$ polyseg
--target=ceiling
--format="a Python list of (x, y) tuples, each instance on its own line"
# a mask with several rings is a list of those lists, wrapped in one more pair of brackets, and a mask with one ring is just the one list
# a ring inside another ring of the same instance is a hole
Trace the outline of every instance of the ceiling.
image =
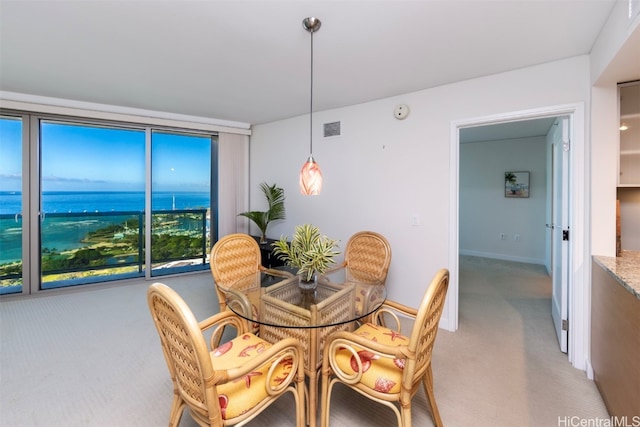
[(322, 28), (314, 36), (314, 111), (332, 109), (589, 53), (616, 0), (528, 0), (370, 1), (364, 0), (318, 1), (111, 1), (105, 0), (83, 1), (0, 1), (0, 90), (4, 91), (219, 119), (250, 124), (259, 124), (309, 113), (310, 38), (300, 22), (309, 15), (322, 20)]
[(464, 128), (460, 129), (459, 139), (460, 143), (482, 142), (508, 140), (533, 137), (546, 136), (556, 119), (556, 117), (545, 118), (517, 121), (512, 121), (504, 123), (473, 127)]

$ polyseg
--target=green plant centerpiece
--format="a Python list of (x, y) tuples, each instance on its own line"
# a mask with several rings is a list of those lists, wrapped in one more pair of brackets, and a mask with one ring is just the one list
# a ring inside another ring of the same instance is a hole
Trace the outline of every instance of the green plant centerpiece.
[(249, 211), (238, 214), (239, 216), (243, 216), (253, 221), (260, 231), (260, 243), (266, 243), (266, 233), (269, 224), (274, 221), (286, 219), (286, 215), (284, 203), (285, 200), (284, 189), (276, 186), (276, 183), (270, 186), (264, 182), (260, 184), (260, 188), (264, 194), (268, 204), (268, 211)]
[(301, 287), (305, 286), (304, 282), (306, 282), (308, 287), (315, 287), (315, 274), (324, 274), (335, 262), (333, 258), (341, 252), (336, 250), (337, 246), (337, 241), (322, 235), (318, 227), (310, 224), (296, 226), (295, 231), (290, 243), (288, 242), (286, 237), (282, 237), (277, 241), (272, 244), (274, 249), (273, 253), (287, 265), (298, 269), (297, 273), (300, 277)]

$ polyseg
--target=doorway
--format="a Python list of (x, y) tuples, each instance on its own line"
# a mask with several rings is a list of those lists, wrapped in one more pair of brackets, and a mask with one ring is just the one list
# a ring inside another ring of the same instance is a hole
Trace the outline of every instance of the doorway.
[(562, 237), (568, 229), (568, 211), (567, 144), (568, 119), (550, 117), (465, 128), (460, 129), (460, 210), (459, 215), (460, 255), (467, 255), (544, 266), (552, 282), (551, 311), (561, 350), (567, 352), (567, 294), (568, 246)]
[(500, 115), (476, 118), (452, 122), (451, 127), (451, 197), (450, 201), (451, 213), (450, 268), (452, 273), (449, 296), (447, 304), (450, 315), (448, 329), (456, 330), (458, 326), (459, 273), (460, 225), (460, 146), (463, 129), (496, 125), (515, 125), (519, 122), (541, 119), (551, 119), (562, 116), (567, 117), (570, 127), (571, 149), (568, 160), (571, 166), (568, 178), (570, 222), (574, 231), (572, 240), (568, 244), (571, 253), (567, 273), (569, 324), (574, 326), (568, 335), (568, 358), (575, 368), (585, 370), (588, 353), (587, 347), (589, 314), (586, 303), (587, 291), (584, 285), (588, 269), (589, 256), (585, 249), (584, 233), (578, 230), (585, 230), (586, 216), (585, 167), (584, 107), (581, 103), (565, 106), (551, 107), (534, 110), (520, 111)]

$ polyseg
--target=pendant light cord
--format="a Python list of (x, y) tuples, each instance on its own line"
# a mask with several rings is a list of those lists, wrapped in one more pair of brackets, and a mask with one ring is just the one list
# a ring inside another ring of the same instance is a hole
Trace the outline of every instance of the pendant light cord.
[(311, 70), (310, 77), (311, 75), (310, 84), (311, 88), (310, 93), (310, 156), (312, 156), (313, 150), (313, 55), (313, 36), (314, 30), (310, 31), (311, 37), (311, 58), (310, 62), (311, 66)]

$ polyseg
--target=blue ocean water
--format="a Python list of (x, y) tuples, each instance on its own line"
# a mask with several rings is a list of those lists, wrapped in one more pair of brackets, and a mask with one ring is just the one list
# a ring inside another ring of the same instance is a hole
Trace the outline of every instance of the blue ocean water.
[[(137, 220), (140, 212), (144, 212), (144, 192), (44, 192), (42, 196), (42, 210), (45, 214), (41, 224), (41, 247), (61, 251), (78, 248), (85, 245), (80, 242), (88, 233), (112, 224), (122, 224), (129, 220)], [(0, 192), (0, 264), (11, 262), (21, 259), (22, 245), (22, 218), (17, 215), (21, 210), (21, 194), (17, 192)], [(155, 192), (152, 198), (152, 208), (153, 212), (189, 209), (207, 209), (210, 205), (210, 197), (208, 192)], [(94, 213), (104, 213), (108, 215), (98, 215)], [(127, 212), (126, 215), (116, 213), (120, 212)], [(67, 215), (75, 213), (80, 215)]]
[[(145, 192), (71, 192), (56, 191), (42, 193), (42, 211), (46, 213), (106, 212), (133, 211), (144, 211)], [(154, 192), (152, 198), (152, 210), (196, 209), (209, 207), (210, 202), (209, 192)], [(0, 196), (0, 214), (9, 214), (13, 215), (21, 211), (21, 192), (1, 191)]]

